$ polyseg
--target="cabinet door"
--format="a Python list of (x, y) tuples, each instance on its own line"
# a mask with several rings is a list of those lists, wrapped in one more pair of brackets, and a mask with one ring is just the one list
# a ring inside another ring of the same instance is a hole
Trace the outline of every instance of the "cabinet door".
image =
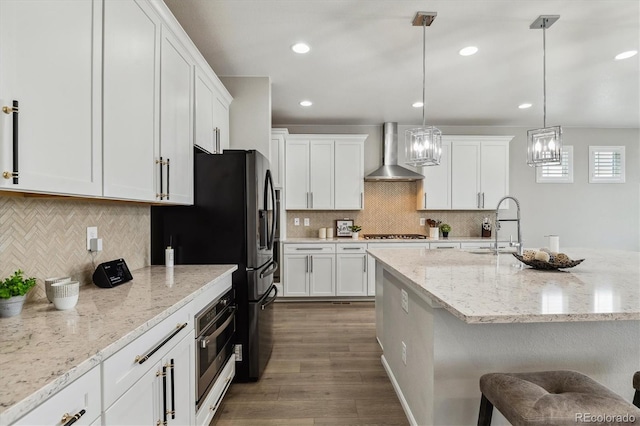
[(335, 271), (334, 267), (335, 261), (335, 255), (313, 254), (315, 255), (310, 255), (309, 292), (309, 296), (335, 296)]
[(157, 17), (145, 1), (106, 1), (104, 7), (103, 130), (103, 159), (104, 177), (103, 194), (107, 197), (148, 201), (156, 200), (156, 191), (154, 185), (154, 172), (155, 168), (154, 149), (157, 143), (159, 106), (157, 99), (159, 76), (159, 55), (160, 25)]
[[(163, 365), (167, 367), (166, 387), (161, 391), (161, 397), (166, 398), (166, 409), (174, 413), (167, 416), (168, 425), (189, 425), (193, 424), (192, 417), (195, 417), (195, 398), (194, 391), (196, 386), (195, 381), (195, 367), (193, 362), (195, 358), (194, 351), (194, 331), (185, 336), (173, 349), (171, 349), (163, 359)], [(164, 403), (161, 398), (160, 403)], [(164, 386), (161, 382), (160, 386)]]
[(229, 106), (222, 96), (216, 92), (216, 97), (214, 103), (214, 125), (217, 130), (218, 144), (219, 151), (221, 152), (226, 149), (229, 149), (230, 140), (229, 127), (230, 129), (229, 121), (230, 119)]
[(286, 255), (284, 258), (284, 266), (283, 270), (284, 278), (284, 296), (309, 296), (309, 262), (310, 260), (309, 255)]
[(46, 1), (1, 0), (0, 5), (0, 105), (12, 107), (14, 99), (19, 104), (18, 129), (13, 128), (14, 114), (0, 114), (0, 173), (13, 171), (13, 131), (18, 130), (18, 182), (0, 177), (0, 188), (8, 189), (94, 196), (102, 194), (101, 107), (101, 84), (102, 2), (97, 0), (80, 2), (71, 0)]
[(162, 421), (161, 408), (161, 391), (162, 381), (160, 376), (162, 373), (162, 368), (161, 363), (157, 363), (104, 412), (104, 420), (106, 425), (136, 426), (141, 425), (152, 425)]
[(368, 291), (367, 282), (367, 254), (338, 254), (336, 257), (336, 296), (366, 296)]
[(161, 53), (160, 102), (160, 155), (164, 161), (169, 161), (169, 165), (164, 167), (162, 192), (169, 195), (164, 200), (174, 203), (193, 204), (193, 162), (191, 112), (192, 62), (188, 56), (185, 49), (167, 28), (162, 26)]
[(374, 257), (370, 255), (367, 255), (367, 281), (368, 285), (367, 296), (376, 296), (376, 278), (375, 269), (376, 261)]
[(292, 141), (286, 143), (286, 169), (285, 173), (286, 185), (286, 209), (290, 210), (305, 209), (309, 208), (309, 141)]
[(311, 140), (309, 150), (309, 178), (310, 208), (317, 210), (326, 210), (334, 208), (334, 141), (317, 141)]
[(451, 197), (451, 142), (442, 140), (442, 151), (441, 162), (439, 166), (423, 167), (420, 172), (425, 176), (425, 179), (417, 181), (417, 187), (418, 193), (417, 198), (418, 206), (418, 210), (448, 210), (452, 208)]
[[(486, 142), (482, 144), (480, 156), (481, 172), (480, 180), (481, 184), (481, 205), (483, 209), (495, 209), (500, 199), (509, 194), (509, 145), (506, 143), (496, 143)], [(509, 207), (508, 201), (501, 205), (502, 210)]]
[(358, 210), (364, 208), (364, 156), (363, 152), (364, 146), (362, 142), (347, 141), (335, 140), (335, 209), (344, 210)]
[(195, 76), (195, 106), (194, 117), (195, 125), (194, 144), (208, 152), (213, 153), (217, 151), (217, 131), (214, 125), (214, 104), (217, 100), (214, 91), (213, 85), (200, 68), (196, 67)]
[(457, 209), (478, 210), (480, 201), (480, 143), (476, 142), (455, 142), (452, 146), (452, 159), (451, 163), (452, 173), (451, 183), (452, 187), (452, 209)]
[(284, 134), (276, 134), (272, 133), (270, 148), (270, 168), (272, 175), (274, 186), (277, 189), (281, 189), (283, 184), (284, 176), (284, 138), (285, 138)]

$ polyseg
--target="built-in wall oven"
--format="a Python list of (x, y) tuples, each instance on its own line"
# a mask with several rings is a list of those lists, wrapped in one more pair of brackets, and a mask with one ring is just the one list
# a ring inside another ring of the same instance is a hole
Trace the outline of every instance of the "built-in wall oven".
[(196, 359), (196, 406), (199, 408), (228, 360), (234, 352), (233, 340), (235, 331), (235, 318), (236, 306), (234, 302), (234, 291), (232, 289), (201, 310), (195, 317), (196, 337), (196, 347), (195, 351)]

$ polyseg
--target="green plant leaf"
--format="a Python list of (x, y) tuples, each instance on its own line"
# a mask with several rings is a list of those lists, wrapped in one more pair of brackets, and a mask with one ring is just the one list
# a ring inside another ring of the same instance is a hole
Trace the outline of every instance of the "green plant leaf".
[(24, 279), (23, 275), (23, 271), (19, 269), (13, 274), (0, 283), (0, 298), (4, 299), (8, 299), (15, 296), (22, 296), (28, 293), (30, 289), (36, 285), (36, 279), (32, 277)]

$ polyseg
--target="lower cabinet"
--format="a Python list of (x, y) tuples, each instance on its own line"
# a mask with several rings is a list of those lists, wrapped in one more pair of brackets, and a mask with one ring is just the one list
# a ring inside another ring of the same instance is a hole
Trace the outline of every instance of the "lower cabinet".
[(336, 296), (335, 273), (335, 244), (284, 244), (284, 296)]
[(73, 424), (80, 426), (85, 425), (100, 424), (101, 404), (100, 367), (96, 366), (39, 406), (17, 421), (12, 425), (64, 425), (75, 416), (79, 417)]
[(367, 244), (337, 244), (336, 265), (336, 296), (366, 296), (368, 293), (367, 281), (368, 259), (366, 252)]
[(219, 408), (223, 398), (227, 391), (235, 375), (235, 357), (233, 354), (219, 375), (209, 393), (197, 412), (195, 426), (208, 426)]

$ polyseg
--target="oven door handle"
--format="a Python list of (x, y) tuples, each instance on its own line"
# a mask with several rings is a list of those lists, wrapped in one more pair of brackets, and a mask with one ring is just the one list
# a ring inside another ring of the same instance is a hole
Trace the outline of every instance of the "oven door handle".
[(234, 314), (232, 313), (236, 310), (236, 306), (229, 306), (229, 310), (231, 314), (220, 327), (217, 327), (216, 331), (209, 335), (205, 338), (201, 339), (199, 344), (201, 349), (206, 349), (209, 343), (220, 335), (234, 319)]
[[(269, 305), (274, 302), (277, 297), (278, 293), (278, 290), (276, 286), (274, 285), (271, 290), (274, 290), (275, 292), (272, 298), (267, 299), (265, 303), (260, 302), (261, 310), (263, 310)], [(272, 294), (271, 293), (271, 291), (269, 291), (266, 295)]]

